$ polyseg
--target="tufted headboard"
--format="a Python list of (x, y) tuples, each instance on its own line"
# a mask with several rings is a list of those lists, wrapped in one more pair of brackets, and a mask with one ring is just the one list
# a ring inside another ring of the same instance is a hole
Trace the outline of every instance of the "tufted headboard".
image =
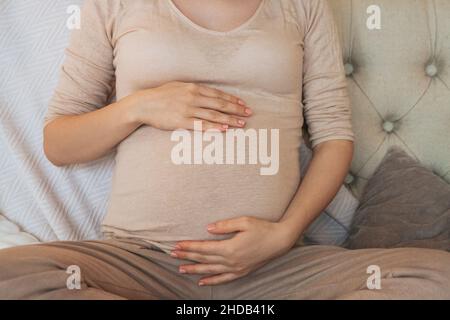
[[(450, 0), (328, 0), (333, 9), (341, 37), (344, 61), (352, 104), (352, 121), (356, 138), (354, 158), (346, 182), (356, 196), (360, 197), (362, 190), (389, 147), (393, 145), (398, 145), (450, 184)], [(380, 17), (380, 29), (368, 29), (367, 22), (379, 8)]]

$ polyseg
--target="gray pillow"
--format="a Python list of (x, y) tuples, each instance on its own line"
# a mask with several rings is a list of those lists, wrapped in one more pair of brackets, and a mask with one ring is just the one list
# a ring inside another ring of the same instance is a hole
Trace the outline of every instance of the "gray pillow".
[[(358, 200), (345, 185), (342, 185), (335, 197), (321, 214), (308, 228), (304, 233), (301, 244), (308, 245), (318, 244), (325, 245), (342, 245), (348, 236), (352, 219), (359, 204)], [(312, 150), (303, 142), (300, 148), (300, 162), (301, 166), (300, 170), (302, 178), (306, 173), (312, 158)]]
[(431, 171), (424, 167), (399, 147), (390, 147), (386, 154), (365, 187), (360, 200), (361, 204), (356, 212), (348, 239), (345, 245), (349, 249), (372, 248), (417, 247), (450, 250), (450, 185)]

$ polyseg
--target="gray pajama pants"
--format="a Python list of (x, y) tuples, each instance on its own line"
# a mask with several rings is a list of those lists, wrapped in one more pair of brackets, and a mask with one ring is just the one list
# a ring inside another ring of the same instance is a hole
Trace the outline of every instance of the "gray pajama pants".
[[(146, 243), (136, 240), (104, 240), (106, 241), (58, 242), (24, 246), (0, 250), (0, 299), (232, 299), (419, 299), (450, 299), (450, 252), (416, 248), (348, 250), (330, 246), (316, 246), (296, 247), (245, 277), (226, 284), (201, 287), (196, 284), (201, 275), (179, 274), (178, 269), (179, 264), (192, 262), (175, 259)], [(378, 269), (380, 277), (379, 288), (376, 279)]]

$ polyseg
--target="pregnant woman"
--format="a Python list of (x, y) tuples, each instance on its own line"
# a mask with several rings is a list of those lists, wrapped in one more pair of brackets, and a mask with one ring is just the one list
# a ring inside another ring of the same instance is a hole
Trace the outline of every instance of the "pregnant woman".
[[(353, 251), (331, 246), (297, 246), (297, 239), (312, 221), (328, 206), (342, 184), (352, 159), (354, 137), (351, 125), (351, 113), (337, 32), (328, 3), (323, 0), (86, 0), (83, 6), (81, 28), (73, 32), (57, 88), (49, 106), (44, 129), (44, 148), (49, 161), (58, 166), (94, 161), (114, 151), (116, 163), (108, 211), (102, 225), (104, 239), (96, 241), (58, 242), (18, 247), (0, 251), (0, 298), (171, 299), (293, 299), (316, 298), (450, 298), (450, 262), (447, 253), (425, 249), (359, 250)], [(314, 154), (306, 176), (299, 175), (299, 147), (302, 141), (303, 114)], [(367, 267), (377, 264), (381, 271), (381, 289), (367, 289)], [(277, 164), (270, 174), (260, 174), (268, 154)], [(220, 141), (209, 155), (214, 161), (204, 161), (213, 141)], [(181, 150), (175, 135), (187, 139)], [(243, 141), (232, 144), (239, 134), (245, 134)], [(185, 160), (174, 159), (174, 154)]]

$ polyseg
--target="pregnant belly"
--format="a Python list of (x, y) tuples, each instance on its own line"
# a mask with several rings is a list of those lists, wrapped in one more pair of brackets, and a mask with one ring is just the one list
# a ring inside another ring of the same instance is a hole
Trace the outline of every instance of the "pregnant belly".
[[(190, 164), (174, 160), (174, 148), (181, 146), (179, 141), (172, 141), (172, 132), (159, 130), (149, 127), (142, 127), (121, 144), (118, 149), (108, 212), (103, 224), (121, 230), (125, 230), (149, 240), (160, 241), (175, 241), (191, 239), (221, 239), (229, 236), (212, 235), (206, 231), (207, 224), (220, 220), (247, 215), (273, 221), (280, 220), (297, 189), (300, 180), (299, 165), (299, 146), (301, 139), (300, 120), (291, 114), (260, 110), (249, 122), (246, 130), (255, 130), (257, 141), (253, 146), (257, 146), (257, 163), (249, 161), (252, 145), (248, 139), (245, 145), (245, 162), (238, 161), (239, 149), (236, 143), (235, 161), (227, 162), (226, 156), (228, 147), (223, 132), (223, 164), (209, 164), (204, 161), (195, 161), (194, 152), (194, 133), (190, 132), (192, 139), (192, 149), (183, 149), (183, 157), (187, 151), (192, 152)], [(271, 158), (272, 162), (273, 174), (262, 174), (262, 169), (271, 165), (259, 161), (268, 147), (265, 159)], [(200, 155), (204, 154), (207, 145), (212, 145), (202, 140)], [(265, 132), (270, 144), (264, 146), (261, 138)], [(275, 136), (271, 135), (272, 130), (278, 130), (278, 141), (271, 141)], [(278, 160), (273, 157), (274, 146), (278, 154)]]

